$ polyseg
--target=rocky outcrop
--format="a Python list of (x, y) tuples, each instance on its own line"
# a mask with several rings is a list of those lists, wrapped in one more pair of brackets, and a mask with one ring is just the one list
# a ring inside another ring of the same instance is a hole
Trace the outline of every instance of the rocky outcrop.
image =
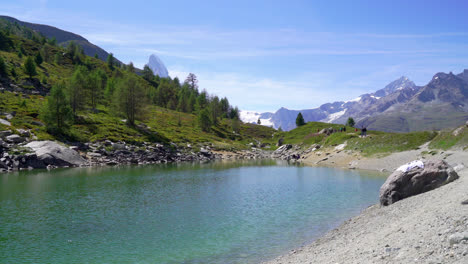
[(77, 151), (61, 145), (55, 142), (51, 141), (32, 141), (24, 146), (30, 148), (35, 152), (39, 163), (42, 162), (46, 165), (50, 165), (59, 167), (66, 166), (80, 166), (85, 164), (87, 162), (80, 155)]
[(403, 165), (390, 175), (380, 189), (380, 204), (386, 206), (408, 197), (429, 191), (451, 182), (459, 178), (458, 173), (443, 160), (437, 161), (428, 161), (424, 162), (420, 161), (416, 161)]

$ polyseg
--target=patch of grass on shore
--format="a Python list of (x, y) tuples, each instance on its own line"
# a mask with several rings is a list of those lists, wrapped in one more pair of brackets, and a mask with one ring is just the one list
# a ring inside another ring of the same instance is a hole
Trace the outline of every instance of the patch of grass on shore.
[[(281, 132), (277, 133), (277, 138), (282, 137), (284, 138), (284, 144), (305, 144), (309, 145), (314, 144), (318, 144), (322, 143), (322, 142), (325, 137), (326, 136), (322, 134), (318, 134), (319, 131), (326, 128), (333, 128), (339, 131), (340, 127), (343, 127), (343, 125), (318, 122), (309, 122), (304, 125), (287, 132)], [(354, 131), (354, 128), (350, 127), (346, 127), (348, 132)]]
[(435, 149), (439, 149), (446, 150), (455, 147), (459, 147), (465, 150), (468, 146), (468, 128), (464, 127), (463, 126), (462, 130), (458, 136), (454, 136), (453, 133), (454, 130), (450, 131), (441, 131), (432, 141), (429, 146), (430, 148)]
[(437, 134), (436, 132), (422, 131), (424, 132), (396, 133), (388, 133), (371, 131), (366, 138), (355, 138), (349, 139), (346, 149), (361, 151), (364, 155), (369, 156), (376, 154), (398, 152), (417, 149), (420, 146), (427, 142), (431, 141)]

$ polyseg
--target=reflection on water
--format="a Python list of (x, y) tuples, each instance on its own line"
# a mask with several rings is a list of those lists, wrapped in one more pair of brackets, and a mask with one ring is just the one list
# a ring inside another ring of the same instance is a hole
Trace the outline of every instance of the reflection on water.
[(379, 188), (385, 178), (377, 174), (327, 168), (317, 168), (297, 166), (270, 160), (262, 161), (220, 162), (201, 164), (177, 164), (146, 166), (63, 169), (48, 171), (26, 171), (0, 175), (0, 259), (7, 263), (114, 263), (254, 263), (283, 253), (290, 249), (311, 241), (369, 205), (377, 201)]

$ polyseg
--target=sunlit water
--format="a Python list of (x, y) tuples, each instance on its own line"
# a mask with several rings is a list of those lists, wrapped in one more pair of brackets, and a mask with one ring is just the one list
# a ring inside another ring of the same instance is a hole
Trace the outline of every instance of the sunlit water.
[(257, 263), (274, 257), (313, 240), (373, 203), (377, 202), (379, 189), (385, 178), (380, 175), (337, 169), (290, 166), (272, 161), (264, 161), (255, 163), (222, 163), (112, 168), (95, 168), (24, 172), (0, 175), (0, 263)]

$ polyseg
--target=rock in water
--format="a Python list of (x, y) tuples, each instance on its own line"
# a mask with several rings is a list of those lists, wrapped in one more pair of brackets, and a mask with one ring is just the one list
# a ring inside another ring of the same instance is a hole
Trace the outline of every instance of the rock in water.
[(154, 54), (150, 56), (149, 60), (148, 65), (155, 75), (159, 75), (159, 77), (163, 77), (164, 78), (169, 77), (167, 68), (165, 66), (163, 62)]
[[(387, 179), (380, 189), (380, 204), (386, 206), (408, 197), (429, 191), (437, 188), (453, 181), (459, 178), (458, 174), (445, 161), (442, 160), (438, 161), (425, 161), (423, 166), (415, 166), (408, 170), (399, 169), (405, 167), (406, 168), (411, 166), (404, 165), (391, 174)], [(415, 162), (410, 163), (415, 165)]]
[(25, 145), (33, 150), (37, 156), (38, 160), (42, 161), (45, 165), (62, 166), (79, 166), (85, 164), (86, 162), (79, 154), (77, 151), (71, 149), (52, 141), (34, 141)]

